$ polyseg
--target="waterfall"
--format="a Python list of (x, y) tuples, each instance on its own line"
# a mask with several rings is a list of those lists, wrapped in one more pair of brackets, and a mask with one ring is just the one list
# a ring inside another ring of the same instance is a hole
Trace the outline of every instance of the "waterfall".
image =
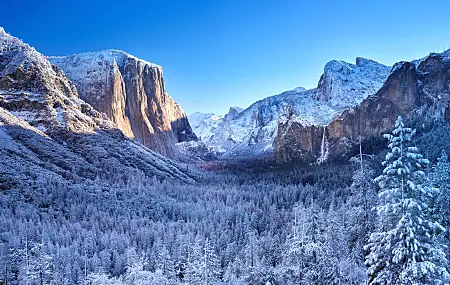
[(328, 156), (328, 142), (326, 138), (326, 128), (324, 125), (323, 129), (323, 133), (321, 145), (321, 152), (320, 156), (317, 160), (317, 163), (320, 164), (326, 161), (326, 160)]

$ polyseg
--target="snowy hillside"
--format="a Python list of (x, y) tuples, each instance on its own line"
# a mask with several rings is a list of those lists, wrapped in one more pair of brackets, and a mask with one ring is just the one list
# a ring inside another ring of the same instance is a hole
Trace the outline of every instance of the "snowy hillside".
[(309, 90), (299, 87), (256, 102), (249, 107), (233, 117), (196, 113), (188, 117), (196, 135), (209, 147), (215, 150), (225, 158), (232, 157), (262, 156), (271, 154), (273, 150), (273, 142), (276, 135), (278, 123), (287, 115), (306, 125), (326, 125), (343, 112), (357, 105), (370, 95), (376, 93), (389, 75), (390, 67), (378, 63), (374, 61), (358, 57), (355, 64), (348, 63), (341, 61), (331, 61), (325, 65), (324, 72), (319, 81), (317, 88)]

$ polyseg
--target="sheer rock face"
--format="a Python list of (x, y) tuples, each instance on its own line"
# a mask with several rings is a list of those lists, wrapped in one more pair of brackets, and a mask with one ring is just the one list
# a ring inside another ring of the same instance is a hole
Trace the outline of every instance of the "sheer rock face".
[(373, 139), (391, 130), (394, 126), (396, 118), (401, 115), (412, 121), (420, 122), (422, 126), (431, 125), (437, 122), (450, 121), (449, 111), (450, 65), (449, 51), (441, 54), (433, 54), (419, 61), (411, 62), (400, 62), (394, 66), (387, 80), (378, 92), (364, 100), (361, 104), (350, 110), (345, 111), (330, 123), (321, 127), (313, 125), (306, 126), (294, 120), (287, 120), (279, 124), (277, 136), (275, 140), (275, 158), (280, 164), (293, 161), (312, 162), (319, 158), (324, 152), (322, 141), (325, 131), (325, 150), (330, 156), (339, 157), (346, 154), (360, 139), (365, 140)]
[(75, 84), (81, 98), (90, 104), (97, 110), (106, 114), (122, 130), (125, 135), (166, 156), (175, 156), (175, 143), (197, 139), (190, 126), (183, 109), (165, 91), (163, 74), (160, 66), (141, 60), (121, 51), (111, 50), (82, 54), (65, 57), (50, 57), (51, 62), (60, 67)]

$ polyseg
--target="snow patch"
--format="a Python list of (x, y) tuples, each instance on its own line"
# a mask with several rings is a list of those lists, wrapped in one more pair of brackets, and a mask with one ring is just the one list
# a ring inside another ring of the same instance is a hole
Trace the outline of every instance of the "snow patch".
[(57, 111), (56, 118), (59, 123), (60, 123), (61, 127), (65, 128), (66, 126), (66, 125), (63, 114), (63, 110), (60, 108), (56, 108), (56, 113)]

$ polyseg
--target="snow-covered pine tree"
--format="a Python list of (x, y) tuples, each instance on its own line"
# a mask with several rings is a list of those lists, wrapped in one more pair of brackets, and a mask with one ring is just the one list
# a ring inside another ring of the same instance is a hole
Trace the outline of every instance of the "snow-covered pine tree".
[(306, 208), (302, 203), (297, 203), (293, 209), (293, 220), (292, 233), (286, 242), (286, 248), (287, 250), (283, 265), (284, 273), (284, 279), (297, 283), (302, 282), (303, 276), (305, 272), (309, 258), (309, 254), (307, 254), (307, 247), (310, 243), (310, 236), (306, 234), (309, 232), (311, 224), (310, 221), (310, 208)]
[(370, 234), (374, 229), (376, 213), (371, 209), (376, 205), (377, 199), (376, 188), (376, 184), (374, 181), (374, 172), (367, 162), (362, 160), (362, 152), (357, 159), (351, 159), (361, 165), (355, 171), (352, 178), (352, 183), (349, 189), (351, 194), (348, 204), (354, 209), (350, 213), (349, 245), (352, 251), (353, 258), (362, 264), (364, 258), (363, 249), (364, 244), (366, 243)]
[(427, 205), (435, 189), (428, 186), (427, 178), (423, 170), (428, 163), (418, 151), (416, 147), (411, 146), (411, 139), (416, 130), (405, 127), (401, 117), (398, 117), (393, 132), (384, 136), (389, 140), (388, 146), (390, 150), (383, 163), (384, 169), (382, 175), (374, 179), (380, 186), (378, 213), (380, 221), (378, 230), (371, 235), (365, 249), (369, 251), (365, 263), (368, 268), (369, 284), (441, 284), (448, 275), (446, 268), (447, 261), (441, 245), (435, 241), (433, 235), (438, 228), (442, 228), (437, 222), (432, 220), (429, 209)]
[(147, 260), (145, 257), (138, 254), (135, 248), (131, 248), (127, 250), (126, 256), (127, 254), (126, 272), (123, 279), (126, 284), (140, 284), (140, 280), (144, 280), (149, 278), (149, 271), (145, 271), (144, 268), (147, 264)]
[(163, 244), (159, 250), (155, 266), (155, 269), (161, 271), (163, 275), (167, 277), (167, 279), (171, 280), (175, 280), (177, 277), (174, 262), (166, 246)]
[(243, 270), (243, 279), (249, 284), (257, 284), (262, 283), (265, 276), (263, 275), (269, 271), (264, 268), (264, 264), (261, 259), (262, 256), (260, 243), (258, 239), (256, 231), (249, 231), (248, 236), (247, 243), (243, 249), (243, 254), (244, 262), (242, 270)]
[(187, 256), (186, 261), (186, 268), (183, 280), (185, 284), (192, 285), (197, 285), (202, 284), (202, 278), (201, 280), (203, 270), (201, 270), (203, 258), (201, 242), (197, 238), (197, 240), (188, 246)]
[(52, 279), (53, 267), (52, 258), (45, 251), (43, 243), (35, 243), (33, 247), (31, 248), (31, 252), (33, 257), (32, 261), (33, 269), (36, 273), (39, 284), (49, 284)]
[(447, 153), (443, 149), (441, 156), (438, 160), (437, 164), (433, 168), (431, 175), (433, 186), (439, 189), (439, 193), (436, 198), (435, 208), (434, 215), (435, 217), (447, 231), (442, 235), (443, 242), (447, 245), (447, 256), (450, 254), (448, 246), (450, 245), (450, 164), (449, 159)]
[(312, 199), (310, 207), (306, 208), (301, 204), (297, 204), (294, 208), (294, 220), (292, 236), (287, 241), (287, 253), (283, 264), (284, 270), (284, 279), (290, 281), (295, 284), (321, 284), (325, 282), (322, 273), (326, 251), (326, 247), (323, 234), (325, 228), (325, 215), (318, 205)]
[(203, 251), (203, 262), (201, 263), (202, 277), (202, 284), (209, 285), (215, 284), (218, 282), (220, 275), (220, 264), (216, 254), (210, 243), (209, 239), (207, 238), (204, 244)]

